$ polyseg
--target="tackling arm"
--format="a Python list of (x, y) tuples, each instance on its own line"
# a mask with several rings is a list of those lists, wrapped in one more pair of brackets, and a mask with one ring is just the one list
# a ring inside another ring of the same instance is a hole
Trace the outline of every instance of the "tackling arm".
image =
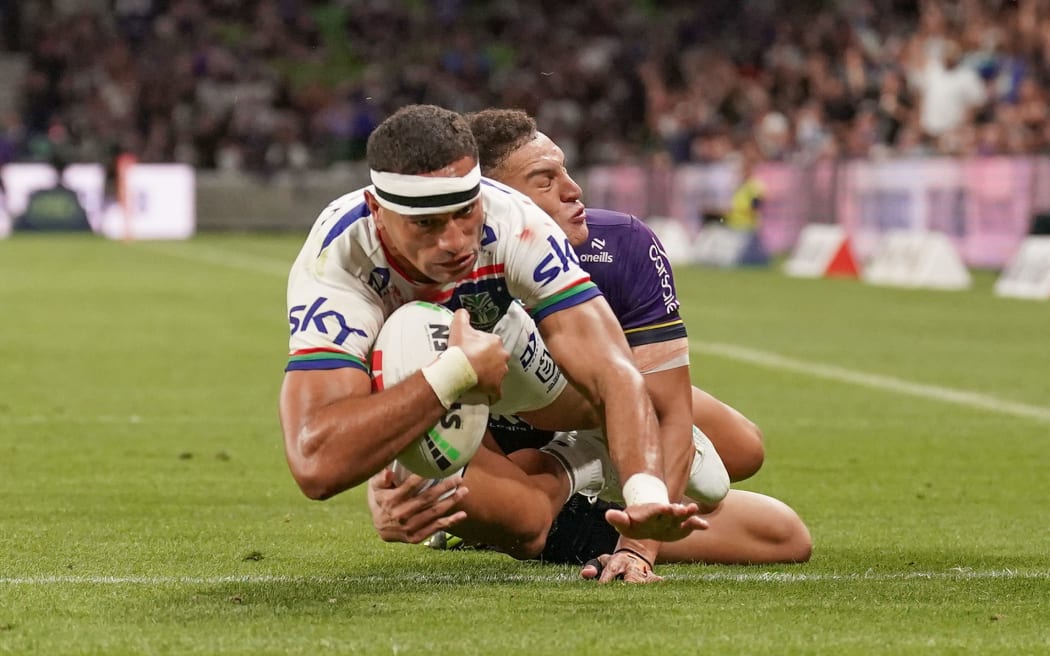
[(633, 474), (644, 473), (663, 479), (664, 466), (656, 416), (643, 378), (635, 366), (625, 338), (615, 317), (605, 300), (599, 297), (551, 314), (543, 318), (539, 325), (543, 338), (555, 360), (569, 379), (601, 413), (611, 456), (620, 480), (626, 482)]
[[(644, 379), (657, 416), (664, 457), (664, 480), (667, 485), (670, 499), (677, 500), (683, 497), (694, 451), (692, 439), (692, 389), (688, 366), (678, 366), (668, 369), (660, 369), (678, 350), (688, 350), (687, 339), (672, 340), (631, 347), (636, 365), (644, 374)], [(636, 540), (620, 536), (615, 552), (605, 564), (600, 576), (603, 582), (620, 577), (630, 581), (633, 575), (626, 569), (631, 565), (633, 553), (646, 560), (641, 581), (646, 581), (652, 575), (651, 566), (656, 560), (660, 543), (652, 540)]]

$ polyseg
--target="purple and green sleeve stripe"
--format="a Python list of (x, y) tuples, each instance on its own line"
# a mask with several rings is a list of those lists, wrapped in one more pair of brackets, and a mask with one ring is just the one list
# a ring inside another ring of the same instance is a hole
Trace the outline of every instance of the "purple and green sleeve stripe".
[(552, 296), (544, 300), (531, 309), (531, 314), (537, 323), (547, 316), (558, 311), (577, 305), (591, 299), (602, 295), (600, 290), (588, 277), (573, 284)]

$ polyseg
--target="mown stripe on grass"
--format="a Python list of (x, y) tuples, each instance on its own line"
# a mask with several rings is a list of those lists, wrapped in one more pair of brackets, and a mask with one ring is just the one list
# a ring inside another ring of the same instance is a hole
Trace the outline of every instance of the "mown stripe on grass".
[[(292, 584), (370, 584), (447, 583), (454, 584), (477, 583), (564, 582), (579, 580), (578, 574), (574, 571), (548, 574), (439, 575), (427, 574), (344, 576), (235, 575), (206, 577), (190, 576), (37, 576), (0, 578), (0, 585), (13, 586), (97, 585), (160, 586), (287, 583)], [(867, 581), (882, 582), (908, 580), (972, 580), (1007, 579), (1050, 580), (1050, 571), (1022, 571), (1009, 569), (987, 570), (972, 570), (965, 567), (942, 571), (906, 572), (805, 573), (791, 572), (704, 572), (692, 574), (669, 573), (664, 576), (669, 581), (704, 582), (781, 583), (835, 582)]]
[(913, 382), (896, 377), (867, 373), (827, 364), (790, 358), (774, 353), (726, 343), (705, 343), (690, 341), (690, 352), (721, 357), (769, 368), (840, 382), (979, 409), (991, 412), (1050, 423), (1050, 408), (1010, 401), (975, 392)]
[(287, 278), (291, 268), (292, 260), (284, 261), (269, 257), (256, 255), (237, 250), (220, 248), (203, 244), (199, 242), (183, 243), (132, 242), (132, 246), (139, 249), (176, 258), (254, 273), (258, 273)]
[[(913, 382), (895, 377), (867, 373), (827, 364), (794, 359), (770, 352), (727, 343), (706, 343), (690, 340), (690, 352), (717, 356), (775, 369), (922, 398), (980, 409), (991, 412), (1050, 423), (1050, 408), (1009, 401), (981, 393)], [(212, 264), (287, 277), (291, 262), (282, 263), (274, 259), (249, 255), (239, 251), (205, 246), (195, 243), (192, 250), (159, 250), (155, 244), (149, 247), (166, 254)]]

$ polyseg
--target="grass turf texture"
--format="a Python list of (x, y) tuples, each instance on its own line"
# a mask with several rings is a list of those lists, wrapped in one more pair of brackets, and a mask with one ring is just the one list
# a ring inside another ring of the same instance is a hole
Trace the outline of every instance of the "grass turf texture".
[[(980, 274), (970, 292), (935, 292), (878, 288), (847, 280), (794, 280), (775, 270), (680, 269), (677, 278), (691, 337), (695, 381), (756, 419), (767, 435), (768, 459), (761, 473), (741, 486), (778, 496), (796, 508), (811, 528), (816, 552), (806, 565), (767, 567), (664, 566), (665, 584), (647, 587), (599, 586), (576, 579), (576, 568), (520, 563), (492, 553), (446, 553), (380, 542), (373, 534), (360, 488), (320, 504), (300, 496), (284, 464), (275, 406), (287, 346), (283, 278), (303, 236), (222, 235), (169, 244), (123, 244), (69, 236), (0, 239), (0, 359), (0, 653), (361, 654), (433, 653), (575, 654), (734, 653), (1045, 653), (1050, 646), (1046, 607), (1050, 606), (1048, 436), (1050, 429), (1050, 304), (994, 298), (992, 274)], [(989, 410), (895, 388), (896, 380), (993, 396)], [(741, 347), (820, 367), (837, 367), (830, 376), (725, 355), (724, 347)], [(842, 371), (883, 376), (875, 387), (835, 378)], [(1004, 403), (1026, 404), (1021, 415)]]

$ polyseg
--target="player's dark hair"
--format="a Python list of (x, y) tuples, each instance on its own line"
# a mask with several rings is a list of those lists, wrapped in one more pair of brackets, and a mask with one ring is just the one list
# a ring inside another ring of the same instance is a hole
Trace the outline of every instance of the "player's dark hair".
[(465, 115), (477, 143), (482, 174), (488, 176), (502, 165), (508, 155), (535, 138), (537, 131), (536, 121), (524, 111), (513, 109), (488, 109)]
[(477, 149), (473, 135), (464, 117), (453, 111), (433, 105), (410, 105), (400, 109), (385, 120), (374, 130), (367, 141), (366, 156), (369, 167), (377, 171), (411, 175), (433, 172), (467, 156), (477, 159)]

